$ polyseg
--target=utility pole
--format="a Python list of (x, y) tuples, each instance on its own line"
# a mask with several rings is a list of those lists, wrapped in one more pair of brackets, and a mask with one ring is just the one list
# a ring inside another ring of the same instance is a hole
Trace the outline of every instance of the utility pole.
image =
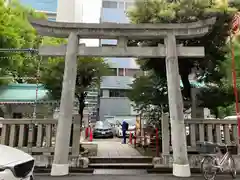
[(171, 33), (167, 35), (165, 39), (166, 53), (166, 66), (168, 86), (168, 97), (170, 113), (171, 129), (172, 136), (173, 159), (174, 159), (173, 166), (173, 175), (180, 177), (191, 177), (189, 162), (188, 161), (187, 152), (186, 139), (184, 119), (183, 108), (183, 101), (180, 86), (180, 80), (178, 64), (177, 48), (175, 35)]

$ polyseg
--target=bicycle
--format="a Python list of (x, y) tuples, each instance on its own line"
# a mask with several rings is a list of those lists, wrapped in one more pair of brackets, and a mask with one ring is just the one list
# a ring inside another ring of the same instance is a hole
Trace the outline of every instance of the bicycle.
[[(198, 151), (203, 154), (206, 154), (202, 160), (201, 163), (201, 171), (205, 180), (214, 180), (216, 176), (217, 172), (224, 172), (225, 164), (228, 163), (228, 167), (230, 171), (230, 174), (234, 180), (236, 177), (236, 167), (235, 162), (231, 154), (227, 145), (225, 144), (222, 144), (222, 145), (214, 143), (210, 142), (205, 142), (203, 143), (199, 143), (198, 146)], [(204, 168), (205, 162), (208, 165), (206, 169)], [(221, 146), (224, 145), (224, 150)], [(210, 164), (207, 163), (210, 162)]]

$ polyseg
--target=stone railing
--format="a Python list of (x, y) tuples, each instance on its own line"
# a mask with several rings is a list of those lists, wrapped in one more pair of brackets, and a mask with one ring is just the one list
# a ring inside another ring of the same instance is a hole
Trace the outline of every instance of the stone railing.
[[(57, 124), (57, 121), (52, 119), (37, 119), (33, 120), (29, 119), (6, 119), (4, 120), (0, 120), (0, 126), (2, 123), (0, 142), (5, 145), (18, 148), (28, 153), (36, 155), (40, 155), (44, 154), (49, 155), (54, 152)], [(188, 152), (196, 152), (196, 148), (197, 142), (209, 141), (219, 143), (225, 143), (229, 145), (237, 146), (237, 121), (231, 120), (193, 119), (189, 119), (185, 121), (188, 150)], [(80, 136), (85, 138), (85, 133), (83, 130), (81, 135), (80, 132), (80, 125), (78, 124), (79, 120), (76, 118), (74, 118), (71, 136), (71, 141), (69, 144), (69, 150), (70, 154), (74, 155), (78, 155), (79, 153)], [(171, 137), (169, 120), (164, 118), (162, 122), (162, 127), (169, 127), (169, 128), (162, 128), (162, 151), (163, 155), (169, 155), (172, 150), (171, 145)]]
[[(7, 119), (3, 120), (0, 120), (0, 124), (2, 125), (1, 131), (1, 135), (0, 139), (1, 144), (6, 145), (17, 148), (31, 154), (36, 155), (43, 155), (41, 154), (51, 155), (54, 151), (57, 125), (57, 121), (52, 119), (33, 119), (35, 120), (29, 119)], [(84, 130), (82, 134), (80, 134), (80, 126), (78, 118), (74, 118), (72, 126), (71, 139), (69, 145), (69, 150), (70, 154), (75, 155), (79, 154), (80, 135), (85, 136)]]
[[(225, 143), (225, 144), (233, 146), (238, 147), (237, 134), (237, 121), (235, 120), (203, 119), (186, 119), (185, 122), (188, 151), (189, 152), (195, 152), (197, 151), (196, 147), (198, 142), (208, 141), (216, 143)], [(162, 122), (162, 126), (164, 127), (168, 127), (170, 128), (163, 128), (162, 131), (162, 151), (163, 155), (168, 155), (172, 151), (171, 144), (171, 139), (170, 126), (169, 121), (166, 117)]]

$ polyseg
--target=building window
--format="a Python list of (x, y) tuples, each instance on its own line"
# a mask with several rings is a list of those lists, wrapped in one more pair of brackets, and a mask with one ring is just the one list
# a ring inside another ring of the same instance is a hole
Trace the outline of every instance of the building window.
[(126, 10), (129, 8), (134, 6), (134, 3), (132, 2), (126, 2), (125, 7)]
[(102, 89), (100, 95), (100, 97), (109, 97), (109, 90), (105, 89)]
[(103, 44), (100, 46), (105, 47), (116, 47), (118, 45), (110, 44)]
[(55, 23), (56, 19), (57, 18), (48, 18), (49, 21), (54, 21)]
[(124, 9), (124, 2), (119, 2), (119, 9)]
[(117, 68), (110, 68), (110, 72), (109, 75), (112, 76), (117, 76)]
[(117, 2), (115, 1), (103, 1), (102, 7), (105, 8), (117, 8)]
[(120, 68), (118, 69), (119, 71), (118, 76), (125, 76), (125, 71), (124, 73), (125, 69), (124, 68)]
[(141, 71), (142, 70), (136, 69), (126, 69), (125, 72), (125, 76), (136, 77), (137, 77), (143, 74)]
[(127, 90), (122, 90), (114, 89), (110, 89), (109, 92), (109, 97), (127, 97)]

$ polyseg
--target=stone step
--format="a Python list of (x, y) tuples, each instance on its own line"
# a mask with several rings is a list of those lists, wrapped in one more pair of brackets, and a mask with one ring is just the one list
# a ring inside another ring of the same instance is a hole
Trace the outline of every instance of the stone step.
[(152, 157), (135, 156), (129, 157), (123, 156), (125, 157), (120, 156), (118, 157), (90, 157), (89, 159), (90, 163), (104, 163), (102, 164), (111, 163), (133, 163), (131, 164), (136, 163), (152, 163)]
[(143, 169), (95, 169), (93, 173), (93, 174), (98, 175), (140, 175), (147, 174), (147, 170)]
[(149, 169), (153, 168), (153, 164), (151, 163), (90, 163), (89, 166), (89, 168), (100, 169)]

